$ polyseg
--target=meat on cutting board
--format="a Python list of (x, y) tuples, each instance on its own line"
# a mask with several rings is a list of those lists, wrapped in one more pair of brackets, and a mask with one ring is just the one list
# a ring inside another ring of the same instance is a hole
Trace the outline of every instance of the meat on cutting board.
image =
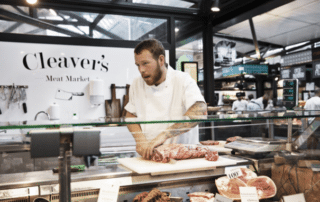
[(152, 157), (152, 160), (158, 162), (166, 163), (170, 161), (170, 159), (180, 160), (196, 158), (204, 158), (206, 154), (210, 151), (208, 148), (204, 147), (189, 148), (182, 144), (165, 144), (167, 145), (162, 145), (154, 149), (154, 153)]

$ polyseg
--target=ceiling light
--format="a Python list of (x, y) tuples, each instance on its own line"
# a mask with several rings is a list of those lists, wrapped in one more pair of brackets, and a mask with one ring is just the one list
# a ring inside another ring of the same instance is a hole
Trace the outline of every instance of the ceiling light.
[(55, 10), (51, 9), (49, 9), (50, 13), (56, 16), (57, 16), (57, 12), (56, 14)]
[(219, 4), (219, 0), (215, 0), (213, 4), (213, 7), (210, 9), (214, 12), (219, 12), (220, 11)]
[(37, 3), (37, 0), (28, 0), (26, 1), (30, 4), (34, 4)]
[(175, 32), (178, 32), (179, 30), (179, 28), (175, 28)]

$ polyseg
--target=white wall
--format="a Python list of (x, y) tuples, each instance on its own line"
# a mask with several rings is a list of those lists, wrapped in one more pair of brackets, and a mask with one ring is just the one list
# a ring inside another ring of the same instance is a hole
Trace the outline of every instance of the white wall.
[[(124, 86), (127, 84), (131, 84), (134, 78), (140, 75), (134, 61), (133, 48), (127, 48), (94, 47), (86, 46), (62, 45), (25, 43), (0, 42), (0, 85), (28, 85), (27, 94), (27, 101), (28, 113), (24, 113), (21, 106), (18, 109), (18, 104), (12, 104), (7, 110), (8, 98), (5, 102), (0, 99), (0, 106), (2, 113), (0, 116), (0, 121), (16, 121), (33, 120), (37, 112), (42, 111), (47, 111), (52, 103), (55, 102), (60, 105), (61, 115), (61, 121), (71, 119), (73, 113), (77, 113), (80, 119), (95, 119), (105, 116), (105, 106), (101, 105), (98, 107), (92, 108), (90, 104), (89, 89), (89, 81), (96, 78), (104, 80), (105, 87), (104, 92), (105, 99), (111, 99), (110, 85), (114, 83), (118, 86)], [(73, 96), (71, 101), (55, 99), (57, 88), (71, 92), (83, 92), (85, 96)], [(125, 89), (116, 89), (117, 98), (122, 100), (125, 93)], [(67, 78), (71, 76), (80, 81), (68, 81)], [(47, 118), (43, 115), (39, 116), (39, 120)], [(48, 77), (54, 79), (48, 81)], [(23, 63), (25, 57), (25, 64)]]

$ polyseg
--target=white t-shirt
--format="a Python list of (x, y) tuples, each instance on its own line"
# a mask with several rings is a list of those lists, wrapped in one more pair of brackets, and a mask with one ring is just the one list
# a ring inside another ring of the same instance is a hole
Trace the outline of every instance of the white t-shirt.
[(245, 100), (237, 100), (233, 102), (232, 109), (234, 111), (245, 111), (247, 107), (248, 102)]
[[(190, 107), (198, 101), (206, 102), (205, 101), (195, 81), (187, 73), (175, 70), (168, 66), (166, 80), (157, 86), (148, 86), (142, 78), (142, 77), (135, 78), (130, 88), (129, 95), (129, 101), (125, 108), (129, 112), (137, 116), (139, 121), (148, 121), (171, 120), (181, 120), (184, 115)], [(198, 127), (195, 127), (187, 133), (168, 139), (165, 144), (175, 143), (194, 144), (199, 143), (199, 134)], [(156, 137), (156, 136), (175, 123), (154, 124), (141, 124), (141, 128), (147, 139), (149, 141)]]
[(307, 110), (320, 110), (320, 97), (316, 96), (313, 97), (306, 101), (305, 107), (303, 107)]

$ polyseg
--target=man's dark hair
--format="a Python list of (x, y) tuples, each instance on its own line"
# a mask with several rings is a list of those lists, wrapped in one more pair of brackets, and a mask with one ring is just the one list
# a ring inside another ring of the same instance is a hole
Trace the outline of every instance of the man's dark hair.
[(165, 50), (161, 42), (155, 39), (149, 39), (141, 42), (135, 47), (134, 52), (134, 53), (138, 55), (142, 53), (143, 50), (148, 50), (152, 55), (155, 60), (158, 60), (160, 55), (164, 55), (165, 57)]
[(253, 97), (253, 94), (250, 94), (248, 97), (249, 100), (253, 99), (254, 95)]

